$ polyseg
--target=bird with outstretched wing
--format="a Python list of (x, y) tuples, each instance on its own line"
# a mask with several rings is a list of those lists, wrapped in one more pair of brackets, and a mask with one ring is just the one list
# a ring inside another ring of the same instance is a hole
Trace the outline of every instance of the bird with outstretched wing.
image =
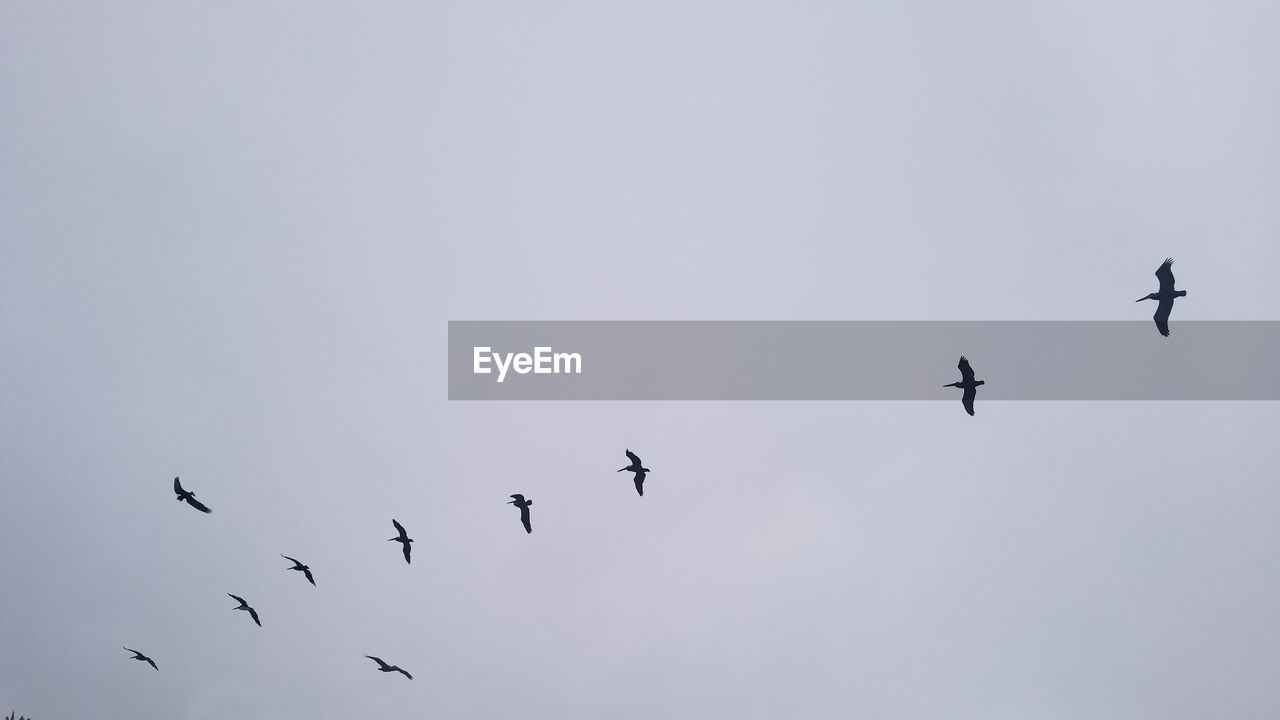
[(133, 659), (148, 663), (153, 669), (158, 670), (158, 667), (152, 659), (138, 651), (125, 647), (124, 648), (125, 650), (133, 654), (132, 660)]
[(281, 554), (282, 557), (294, 563), (294, 566), (287, 569), (292, 570), (301, 571), (307, 580), (314, 586), (316, 585), (310, 568), (294, 558)]
[(636, 489), (639, 495), (643, 497), (643, 484), (647, 473), (651, 472), (648, 468), (644, 467), (640, 458), (628, 448), (625, 453), (630, 462), (628, 466), (620, 469), (616, 472), (630, 471), (634, 473), (633, 481)]
[(976, 387), (983, 385), (986, 381), (976, 380), (974, 372), (966, 356), (962, 355), (957, 366), (962, 375), (962, 381), (945, 385), (942, 387), (954, 387), (963, 389), (962, 404), (967, 413), (971, 416), (975, 415), (974, 406), (974, 401), (976, 397)]
[(415, 542), (408, 537), (405, 528), (395, 519), (393, 519), (393, 525), (398, 533), (397, 537), (387, 540), (398, 542), (402, 545), (402, 550), (406, 563), (411, 563), (411, 543)]
[(396, 665), (390, 665), (378, 657), (365, 654), (365, 657), (370, 659), (377, 663), (381, 672), (398, 672), (402, 674), (411, 681), (414, 677), (408, 672)]
[(529, 507), (533, 504), (532, 500), (526, 500), (523, 495), (517, 493), (509, 496), (513, 499), (508, 503), (518, 507), (520, 511), (520, 519), (527, 533), (532, 533)]
[(236, 600), (240, 605), (233, 610), (243, 610), (247, 611), (255, 623), (261, 628), (261, 623), (257, 611), (249, 605), (243, 598), (233, 594), (227, 593), (231, 597)]
[(1175, 279), (1171, 269), (1173, 262), (1173, 258), (1166, 258), (1154, 273), (1160, 283), (1158, 292), (1149, 294), (1135, 301), (1140, 302), (1147, 300), (1157, 300), (1157, 306), (1153, 319), (1160, 334), (1165, 337), (1170, 336), (1169, 319), (1176, 298), (1187, 296), (1186, 290), (1175, 290)]
[(212, 513), (211, 509), (195, 498), (195, 493), (184, 489), (181, 484), (178, 477), (175, 476), (173, 483), (173, 489), (177, 496), (177, 500), (187, 502), (190, 506), (203, 513), (208, 514)]

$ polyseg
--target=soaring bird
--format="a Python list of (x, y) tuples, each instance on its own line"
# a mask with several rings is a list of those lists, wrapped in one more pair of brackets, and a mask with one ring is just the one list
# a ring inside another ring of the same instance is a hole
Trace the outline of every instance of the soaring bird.
[(239, 606), (234, 610), (244, 610), (248, 612), (256, 624), (261, 628), (261, 623), (258, 614), (254, 608), (250, 607), (244, 599), (234, 594), (226, 593), (231, 597), (239, 602)]
[(366, 654), (365, 657), (375, 661), (378, 665), (380, 671), (385, 673), (390, 672), (399, 672), (412, 681), (413, 676), (409, 673), (398, 666), (393, 665), (389, 665), (380, 658)]
[(974, 372), (969, 362), (965, 356), (961, 356), (958, 364), (958, 368), (962, 375), (962, 381), (946, 385), (942, 387), (955, 387), (963, 389), (962, 403), (965, 409), (970, 416), (974, 415), (973, 403), (976, 396), (976, 388), (986, 383), (983, 381), (974, 379)]
[(185, 501), (194, 508), (204, 513), (208, 514), (212, 512), (211, 509), (196, 499), (194, 492), (184, 490), (179, 481), (179, 477), (175, 477), (173, 483), (173, 489), (177, 496), (178, 501)]
[(616, 472), (629, 471), (634, 472), (634, 481), (635, 487), (639, 495), (643, 497), (643, 483), (647, 473), (651, 472), (649, 469), (642, 466), (642, 462), (639, 457), (627, 449), (626, 455), (630, 461), (630, 465), (620, 469)]
[(408, 537), (404, 528), (397, 520), (393, 519), (393, 524), (398, 533), (397, 537), (388, 539), (388, 541), (395, 541), (402, 544), (403, 553), (406, 563), (411, 563), (411, 543), (415, 541)]
[(520, 510), (520, 519), (527, 533), (532, 533), (529, 506), (533, 505), (532, 500), (526, 500), (522, 494), (513, 494), (509, 496), (514, 499), (508, 503), (517, 506)]
[(1171, 268), (1174, 261), (1171, 257), (1166, 259), (1154, 272), (1159, 281), (1159, 291), (1140, 298), (1136, 302), (1140, 302), (1144, 300), (1155, 300), (1159, 302), (1153, 318), (1159, 332), (1163, 336), (1168, 337), (1170, 333), (1168, 323), (1175, 298), (1187, 296), (1186, 290), (1174, 290), (1175, 281)]
[(158, 670), (156, 663), (149, 657), (135, 650), (125, 647), (124, 649), (129, 652), (133, 653), (133, 659), (145, 662), (151, 665), (154, 669)]
[(284, 558), (294, 563), (293, 567), (287, 569), (292, 570), (301, 571), (309, 582), (315, 587), (315, 582), (311, 572), (309, 566), (303, 564), (297, 559), (288, 556), (280, 555)]

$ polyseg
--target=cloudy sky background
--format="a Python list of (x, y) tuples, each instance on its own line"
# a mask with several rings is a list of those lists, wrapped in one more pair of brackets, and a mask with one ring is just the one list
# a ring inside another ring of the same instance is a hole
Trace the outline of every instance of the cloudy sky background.
[[(1280, 7), (1271, 2), (883, 3), (85, 3), (4, 2), (0, 14), (0, 710), (49, 718), (652, 717), (1101, 718), (1267, 717), (1280, 708), (1278, 405), (1262, 403), (987, 403), (972, 420), (954, 403), (447, 403), (446, 321), (467, 319), (1144, 319), (1162, 258), (1178, 258), (1179, 319), (1280, 319), (1280, 40)], [(654, 470), (641, 500), (618, 469), (629, 446)], [(176, 474), (215, 510), (208, 518), (176, 504), (168, 486)], [(386, 542), (394, 515), (418, 538), (412, 567)], [(526, 538), (505, 495), (532, 496), (535, 533)], [(377, 674), (365, 652), (405, 666), (417, 680)], [(311, 563), (319, 588), (309, 587), (277, 553)], [(225, 593), (244, 595), (263, 615), (258, 630)], [(161, 673), (129, 660), (121, 644), (150, 653)]]

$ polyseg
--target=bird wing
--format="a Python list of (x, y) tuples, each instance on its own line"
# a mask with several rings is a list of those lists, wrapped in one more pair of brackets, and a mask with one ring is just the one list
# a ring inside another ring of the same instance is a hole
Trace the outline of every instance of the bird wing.
[(179, 481), (179, 477), (175, 476), (173, 483), (173, 487), (175, 494), (181, 495), (184, 494), (184, 490), (181, 485)]
[(408, 542), (402, 542), (403, 555), (407, 563), (411, 564), (411, 544)]
[(257, 611), (251, 607), (248, 607), (247, 609), (251, 617), (256, 624), (261, 628), (261, 623)]
[(640, 496), (643, 496), (643, 484), (646, 473), (642, 472), (636, 472), (634, 478), (634, 484), (637, 491)]
[(302, 571), (307, 580), (315, 587), (315, 582), (312, 574), (309, 568), (304, 567)]
[(281, 558), (282, 557), (292, 562), (300, 568), (303, 564), (295, 558), (281, 554)]
[(1153, 318), (1161, 335), (1167, 337), (1169, 336), (1168, 320), (1173, 306), (1173, 302), (1172, 297), (1160, 300)]
[(965, 389), (962, 398), (962, 403), (965, 409), (970, 416), (974, 416), (974, 409), (973, 405), (976, 395), (976, 388), (970, 387)]
[(133, 653), (137, 655), (141, 654), (137, 651), (126, 647), (121, 646), (127, 651)]
[(526, 500), (522, 494), (513, 494), (508, 496), (520, 503), (522, 503)]
[(210, 514), (212, 510), (194, 497), (188, 494), (183, 499), (194, 508), (206, 514)]
[(406, 538), (407, 534), (403, 526), (395, 519), (393, 519), (393, 525), (401, 538)]
[(158, 671), (158, 667), (154, 661), (150, 658), (144, 656), (142, 659), (152, 666), (154, 669)]
[(527, 506), (521, 508), (521, 521), (527, 533), (532, 533), (531, 527), (530, 512)]
[(1155, 272), (1155, 276), (1159, 279), (1160, 291), (1162, 295), (1173, 291), (1174, 285), (1174, 278), (1171, 268), (1173, 262), (1173, 258), (1167, 258)]
[(961, 356), (958, 364), (958, 368), (962, 375), (962, 379), (966, 382), (971, 382), (974, 378), (974, 372), (966, 356)]
[(365, 657), (370, 659), (379, 665), (380, 668), (389, 668), (389, 666), (381, 659), (375, 656), (365, 655)]
[(392, 669), (402, 674), (409, 679), (412, 680), (413, 676), (409, 673), (401, 668), (397, 666), (393, 666)]
[(242, 598), (233, 594), (227, 593), (231, 597), (236, 600), (242, 605), (248, 606), (247, 605), (246, 601)]
[(636, 455), (628, 449), (627, 449), (625, 453), (628, 458), (634, 466), (638, 467), (641, 466), (641, 461), (637, 455)]

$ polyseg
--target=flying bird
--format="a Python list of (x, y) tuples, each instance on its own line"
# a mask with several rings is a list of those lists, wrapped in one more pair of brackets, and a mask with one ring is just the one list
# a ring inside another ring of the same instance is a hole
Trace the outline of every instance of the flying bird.
[(195, 492), (187, 491), (181, 486), (178, 477), (175, 477), (173, 483), (173, 489), (177, 496), (178, 501), (185, 501), (194, 508), (204, 513), (208, 514), (212, 512), (211, 509), (195, 498)]
[(158, 670), (156, 663), (149, 657), (135, 650), (125, 647), (124, 649), (129, 652), (133, 653), (133, 659), (145, 662), (151, 665), (154, 669)]
[(649, 469), (642, 466), (642, 462), (639, 457), (627, 449), (626, 455), (630, 461), (630, 465), (620, 469), (616, 472), (629, 471), (634, 472), (634, 481), (635, 487), (639, 495), (643, 497), (643, 483), (647, 473), (651, 472)]
[(520, 519), (527, 533), (532, 533), (529, 506), (533, 505), (532, 500), (526, 500), (522, 494), (513, 494), (509, 496), (514, 499), (508, 503), (517, 506), (520, 510)]
[(239, 606), (233, 609), (238, 610), (244, 610), (248, 612), (256, 624), (261, 628), (261, 623), (258, 614), (254, 608), (250, 607), (244, 599), (234, 594), (226, 593), (231, 597), (239, 602)]
[(287, 569), (292, 570), (301, 571), (309, 582), (315, 587), (315, 582), (310, 569), (309, 566), (303, 564), (297, 559), (288, 556), (280, 555), (284, 558), (294, 563), (293, 567)]
[(408, 537), (404, 528), (397, 520), (393, 519), (393, 524), (398, 533), (397, 537), (388, 539), (388, 541), (395, 541), (401, 543), (404, 557), (407, 563), (411, 563), (411, 543), (415, 542)]
[(1159, 281), (1159, 291), (1140, 298), (1136, 302), (1141, 302), (1145, 300), (1158, 300), (1157, 308), (1153, 316), (1154, 321), (1161, 335), (1167, 338), (1170, 334), (1168, 322), (1175, 298), (1187, 296), (1186, 290), (1174, 290), (1175, 280), (1171, 269), (1173, 258), (1167, 258), (1154, 272)]
[(975, 380), (974, 372), (969, 362), (965, 356), (961, 356), (958, 364), (958, 368), (962, 375), (962, 381), (946, 385), (942, 387), (955, 387), (963, 389), (962, 403), (965, 409), (970, 416), (974, 415), (973, 403), (976, 396), (976, 388), (985, 384), (985, 381)]
[(390, 672), (399, 672), (412, 681), (413, 676), (409, 673), (398, 666), (393, 665), (389, 665), (381, 659), (377, 657), (369, 655), (364, 656), (374, 661), (378, 664), (380, 671), (385, 673)]

